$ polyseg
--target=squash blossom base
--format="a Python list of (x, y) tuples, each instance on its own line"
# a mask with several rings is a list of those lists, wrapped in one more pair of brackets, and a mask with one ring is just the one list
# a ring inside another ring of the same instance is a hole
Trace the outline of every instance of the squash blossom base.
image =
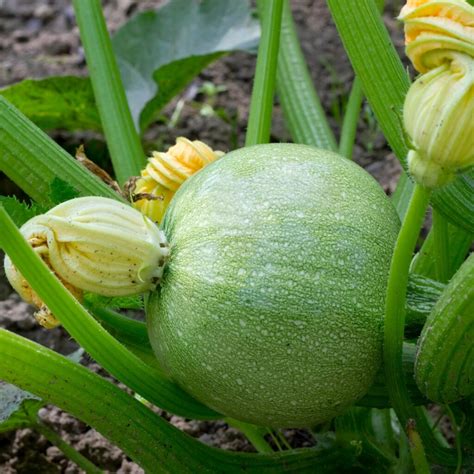
[(336, 154), (301, 145), (277, 144), (249, 147), (232, 152), (211, 164), (185, 182), (175, 195), (165, 215), (163, 229), (170, 243), (171, 254), (159, 289), (152, 293), (147, 309), (150, 340), (158, 358), (170, 377), (196, 398), (224, 415), (263, 426), (288, 427), (312, 426), (335, 416), (366, 393), (381, 363), (382, 331), (386, 283), (392, 251), (399, 227), (398, 215), (380, 187), (362, 168)]
[(415, 149), (409, 152), (408, 159), (409, 171), (416, 181), (428, 188), (435, 188), (445, 185), (454, 178), (456, 173), (474, 164), (474, 60), (470, 57), (460, 53), (433, 52), (430, 53), (429, 63), (432, 69), (418, 78), (411, 86), (406, 97), (404, 107), (404, 125)]

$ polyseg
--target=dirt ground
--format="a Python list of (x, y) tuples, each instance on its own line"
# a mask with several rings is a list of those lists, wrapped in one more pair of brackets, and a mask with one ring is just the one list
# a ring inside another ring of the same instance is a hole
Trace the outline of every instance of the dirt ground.
[[(0, 0), (0, 88), (28, 77), (39, 78), (51, 75), (87, 74), (71, 2), (64, 0)], [(175, 137), (182, 135), (203, 140), (218, 149), (227, 150), (243, 144), (255, 62), (255, 57), (245, 53), (237, 53), (220, 60), (202, 72), (182, 97), (195, 96), (193, 101), (187, 101), (177, 123), (171, 129), (167, 123), (155, 124), (146, 135), (147, 149), (162, 148), (174, 142)], [(353, 75), (324, 0), (292, 0), (293, 9), (304, 51), (323, 104), (330, 117), (332, 128), (338, 134), (343, 104), (348, 97)], [(0, 472), (5, 474), (22, 473), (77, 473), (81, 471), (44, 438), (25, 428), (14, 433), (0, 434)], [(81, 452), (99, 466), (110, 472), (129, 473), (143, 472), (138, 467), (95, 431), (57, 408), (49, 406), (40, 411), (41, 418)], [(32, 309), (20, 300), (0, 272), (0, 326), (35, 340), (62, 353), (71, 353), (77, 346), (61, 328), (48, 331), (38, 328), (32, 317)], [(356, 161), (372, 173), (388, 193), (393, 190), (400, 168), (377, 127), (370, 109), (365, 105), (359, 125), (354, 153)], [(164, 414), (175, 425), (206, 443), (230, 450), (252, 450), (251, 446), (239, 433), (222, 422), (195, 422)], [(105, 0), (103, 4), (109, 28), (113, 31), (128, 18), (138, 11), (157, 7), (163, 0)], [(194, 93), (206, 80), (224, 88), (212, 105), (215, 110), (222, 110), (234, 120), (227, 121), (200, 113), (208, 99)], [(399, 52), (403, 54), (401, 26), (394, 19), (401, 6), (400, 0), (388, 1), (384, 19)], [(99, 147), (104, 147), (99, 137), (86, 133), (69, 133), (58, 131), (52, 136), (70, 151), (83, 142), (94, 140)], [(278, 105), (275, 110), (272, 137), (273, 141), (290, 141)], [(313, 441), (309, 432), (290, 430), (285, 433), (292, 446), (310, 446)], [(0, 174), (0, 194), (18, 193), (18, 189)], [(170, 117), (176, 106), (176, 100), (164, 110), (165, 117)], [(85, 364), (100, 372), (99, 366), (86, 359)]]

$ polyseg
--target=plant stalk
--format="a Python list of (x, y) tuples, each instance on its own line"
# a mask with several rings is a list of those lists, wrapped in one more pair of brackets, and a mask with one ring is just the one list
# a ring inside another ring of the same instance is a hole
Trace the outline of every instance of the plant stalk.
[(265, 454), (233, 453), (209, 447), (175, 428), (140, 402), (84, 367), (48, 349), (4, 329), (0, 329), (0, 378), (40, 397), (49, 403), (53, 403), (96, 429), (119, 447), (148, 473), (177, 473), (184, 474), (213, 472), (225, 474), (282, 474), (290, 472), (306, 473), (321, 472), (339, 472), (347, 470), (355, 461), (355, 447), (348, 444), (338, 445), (337, 449), (326, 448), (302, 450), (298, 452)]
[(276, 82), (277, 92), (286, 122), (294, 142), (313, 146), (324, 149), (336, 151), (337, 147), (336, 141), (316, 91), (301, 48), (292, 16), (289, 0), (284, 0), (281, 27), (281, 33)]
[(434, 235), (434, 245), (435, 257), (434, 255), (437, 280), (441, 282), (446, 283), (449, 279), (449, 246), (448, 223), (444, 217), (435, 209), (433, 209), (432, 218), (432, 227)]
[(270, 135), (277, 66), (280, 37), (282, 11), (283, 5), (283, 0), (268, 0), (264, 2), (260, 0), (261, 1), (257, 2), (261, 18), (261, 36), (257, 59), (255, 75), (252, 93), (245, 145), (250, 146), (269, 142)]
[(352, 159), (352, 155), (360, 112), (363, 99), (363, 95), (362, 84), (356, 75), (353, 82), (343, 121), (339, 147), (339, 153), (349, 159)]
[(58, 448), (72, 461), (81, 469), (85, 471), (88, 474), (100, 474), (104, 472), (86, 458), (70, 445), (63, 440), (57, 433), (35, 417), (32, 421), (34, 423), (32, 427)]
[(426, 457), (422, 441), (418, 432), (416, 430), (412, 419), (412, 423), (409, 423), (407, 427), (407, 432), (410, 445), (410, 449), (416, 474), (430, 474), (431, 470)]
[(77, 191), (80, 196), (96, 195), (119, 200), (124, 200), (121, 196), (85, 168), (17, 109), (0, 95), (0, 169), (35, 201), (46, 207), (51, 207), (58, 203), (51, 198), (51, 185), (55, 178), (67, 183)]
[(144, 153), (131, 114), (103, 14), (99, 0), (72, 0), (88, 67), (93, 90), (117, 181), (122, 185), (132, 176), (138, 175), (145, 164)]
[[(399, 233), (392, 258), (389, 275), (386, 300), (384, 332), (384, 362), (386, 383), (391, 401), (401, 425), (404, 430), (418, 431), (428, 455), (435, 462), (447, 465), (456, 465), (457, 460), (452, 450), (442, 447), (433, 435), (431, 427), (427, 422), (420, 408), (416, 408), (411, 401), (402, 367), (402, 352), (404, 332), (406, 294), (410, 264), (421, 227), (429, 204), (430, 192), (416, 183), (403, 223)], [(415, 456), (421, 456), (419, 449)], [(416, 462), (421, 462), (419, 458)]]
[(269, 454), (274, 452), (270, 445), (266, 441), (262, 432), (262, 428), (230, 418), (226, 418), (225, 421), (231, 426), (237, 429), (243, 433), (252, 444), (259, 453), (265, 453)]

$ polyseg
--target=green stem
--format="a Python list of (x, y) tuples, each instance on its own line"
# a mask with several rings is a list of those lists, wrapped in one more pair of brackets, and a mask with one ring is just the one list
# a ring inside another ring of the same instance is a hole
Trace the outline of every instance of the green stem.
[(357, 127), (362, 103), (363, 97), (362, 84), (356, 75), (353, 82), (343, 122), (339, 147), (339, 153), (349, 159), (352, 159), (352, 155)]
[(76, 18), (79, 28), (94, 93), (109, 151), (117, 180), (121, 185), (132, 176), (138, 175), (145, 164), (145, 158), (138, 134), (135, 128), (114, 54), (99, 0), (73, 0)]
[(0, 169), (33, 199), (46, 207), (51, 207), (57, 203), (51, 198), (51, 184), (55, 178), (59, 179), (69, 184), (82, 196), (96, 195), (120, 200), (122, 199), (118, 194), (85, 168), (32, 122), (4, 98), (0, 95)]
[(53, 430), (37, 419), (33, 419), (33, 428), (45, 437), (49, 441), (58, 448), (72, 461), (81, 469), (85, 471), (88, 474), (99, 474), (104, 472), (96, 466), (66, 442)]
[(448, 414), (449, 415), (452, 427), (452, 431), (454, 432), (455, 438), (455, 444), (458, 460), (457, 466), (454, 474), (460, 474), (462, 467), (462, 442), (461, 431), (456, 420), (456, 418), (452, 410), (449, 405), (445, 405), (445, 409)]
[(394, 192), (391, 197), (391, 201), (398, 213), (400, 220), (404, 219), (413, 191), (414, 186), (414, 182), (409, 178), (406, 172), (402, 170), (397, 186)]
[(408, 424), (407, 429), (409, 442), (410, 444), (410, 449), (416, 474), (430, 474), (431, 472), (425, 453), (422, 441), (414, 425), (413, 419), (412, 422)]
[[(421, 186), (416, 185), (405, 216), (396, 244), (392, 258), (388, 282), (386, 302), (384, 333), (384, 358), (386, 382), (392, 403), (402, 427), (408, 431), (408, 436), (417, 437), (414, 419), (414, 407), (411, 401), (405, 381), (402, 360), (402, 353), (404, 330), (406, 295), (410, 265), (417, 240), (429, 203), (430, 192)], [(418, 459), (424, 458), (424, 451), (422, 447), (419, 449), (416, 444), (412, 444), (412, 454), (415, 464), (423, 462)]]
[(404, 98), (409, 86), (409, 80), (405, 70), (381, 18), (378, 5), (372, 0), (358, 0), (357, 2), (344, 0), (327, 0), (333, 18), (356, 75), (362, 83), (365, 95), (392, 149), (401, 161), (405, 161), (408, 150), (403, 138), (400, 116), (404, 101)]
[(448, 223), (444, 217), (435, 209), (433, 209), (432, 217), (433, 221), (432, 226), (434, 237), (435, 264), (437, 280), (446, 283), (449, 279), (449, 246)]
[(275, 444), (277, 447), (278, 451), (283, 451), (283, 449), (278, 438), (275, 434), (273, 429), (269, 428), (267, 428), (267, 431)]
[(416, 243), (429, 202), (430, 192), (420, 186), (416, 185), (398, 237), (392, 258), (387, 289), (384, 335), (384, 355), (385, 377), (391, 400), (401, 424), (405, 427), (412, 414), (412, 406), (404, 379), (402, 360), (402, 353), (404, 330), (406, 295), (408, 280), (409, 268)]
[(320, 148), (336, 151), (337, 147), (335, 139), (316, 91), (302, 51), (299, 42), (290, 7), (289, 1), (285, 0), (283, 7), (280, 45), (277, 70), (276, 87), (285, 120), (294, 142), (310, 145)]
[(283, 433), (282, 430), (278, 430), (276, 431), (278, 438), (279, 438), (281, 443), (285, 446), (286, 449), (291, 450), (292, 448), (290, 444)]
[(399, 450), (398, 461), (394, 470), (398, 474), (411, 474), (413, 471), (408, 439), (406, 433), (401, 429), (399, 437)]
[(245, 146), (249, 146), (269, 142), (271, 126), (273, 104), (280, 37), (282, 9), (283, 5), (283, 0), (269, 0), (265, 2), (259, 0), (258, 4), (261, 20), (262, 30), (259, 48), (251, 101)]
[(243, 433), (252, 444), (259, 453), (265, 453), (269, 454), (274, 452), (270, 445), (267, 442), (264, 437), (263, 428), (233, 419), (229, 418), (224, 419), (230, 427), (231, 426), (237, 429)]
[(410, 425), (412, 431), (417, 430), (420, 434), (428, 454), (434, 461), (442, 464), (455, 465), (456, 459), (451, 450), (444, 449), (434, 437), (430, 426), (423, 415), (422, 410), (413, 406), (407, 387), (402, 364), (402, 349), (404, 332), (406, 293), (410, 263), (429, 202), (430, 192), (416, 184), (398, 236), (391, 262), (387, 291), (384, 330), (384, 360), (386, 383), (390, 396), (391, 401), (402, 427), (407, 430)]
[(96, 429), (120, 448), (148, 473), (178, 473), (183, 474), (215, 472), (224, 474), (236, 474), (244, 472), (249, 474), (312, 473), (317, 469), (327, 473), (345, 471), (355, 462), (355, 447), (348, 445), (339, 445), (337, 449), (302, 450), (298, 452), (254, 455), (246, 453), (230, 453), (207, 446), (183, 433), (117, 387), (80, 365), (50, 350), (8, 331), (0, 329), (0, 378), (34, 394), (70, 413)]
[(84, 302), (86, 308), (91, 314), (109, 333), (129, 350), (149, 366), (160, 373), (163, 377), (167, 378), (161, 366), (152, 349), (149, 339), (145, 323), (126, 317), (107, 308), (91, 306)]
[(114, 376), (149, 401), (170, 412), (193, 418), (219, 418), (218, 414), (195, 400), (171, 381), (167, 379), (157, 370), (149, 366), (127, 349), (104, 329), (64, 287), (25, 240), (2, 206), (0, 206), (0, 245), (9, 256), (15, 266), (51, 311), (60, 321), (73, 338), (100, 364)]

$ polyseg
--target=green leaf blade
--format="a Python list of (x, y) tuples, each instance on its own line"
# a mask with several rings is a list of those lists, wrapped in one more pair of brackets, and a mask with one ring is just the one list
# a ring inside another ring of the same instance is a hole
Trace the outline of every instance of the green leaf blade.
[(74, 0), (73, 4), (77, 23), (79, 27), (82, 45), (84, 49), (92, 86), (106, 140), (117, 181), (122, 185), (131, 177), (138, 175), (145, 164), (145, 158), (139, 137), (135, 129), (114, 53), (99, 0)]
[(314, 86), (299, 43), (288, 0), (284, 0), (281, 29), (281, 35), (276, 82), (277, 92), (282, 107), (285, 120), (294, 142), (310, 145), (325, 149), (336, 151), (337, 147), (335, 138), (328, 122), (323, 108)]
[(32, 426), (32, 422), (31, 413), (36, 413), (45, 403), (39, 397), (8, 383), (0, 381), (0, 433)]
[(2, 205), (10, 216), (15, 224), (20, 227), (27, 221), (37, 215), (46, 212), (47, 209), (34, 203), (29, 204), (25, 202), (19, 201), (16, 197), (12, 196), (0, 196), (0, 205)]
[(55, 76), (43, 79), (27, 79), (0, 90), (0, 94), (20, 110), (39, 127), (44, 130), (57, 129), (65, 129), (70, 131), (83, 130), (101, 131), (102, 129), (90, 82), (87, 78), (71, 76)]
[[(157, 111), (182, 89), (202, 68), (221, 55), (231, 51), (254, 49), (258, 42), (259, 32), (258, 22), (251, 17), (248, 2), (244, 0), (235, 0), (231, 2), (223, 2), (219, 0), (206, 0), (199, 2), (190, 2), (186, 0), (172, 0), (157, 10), (138, 14), (116, 32), (112, 41), (135, 124), (143, 131), (149, 125)], [(165, 84), (166, 73), (172, 70), (177, 70), (178, 66), (182, 67), (179, 77), (174, 76), (174, 85)]]

